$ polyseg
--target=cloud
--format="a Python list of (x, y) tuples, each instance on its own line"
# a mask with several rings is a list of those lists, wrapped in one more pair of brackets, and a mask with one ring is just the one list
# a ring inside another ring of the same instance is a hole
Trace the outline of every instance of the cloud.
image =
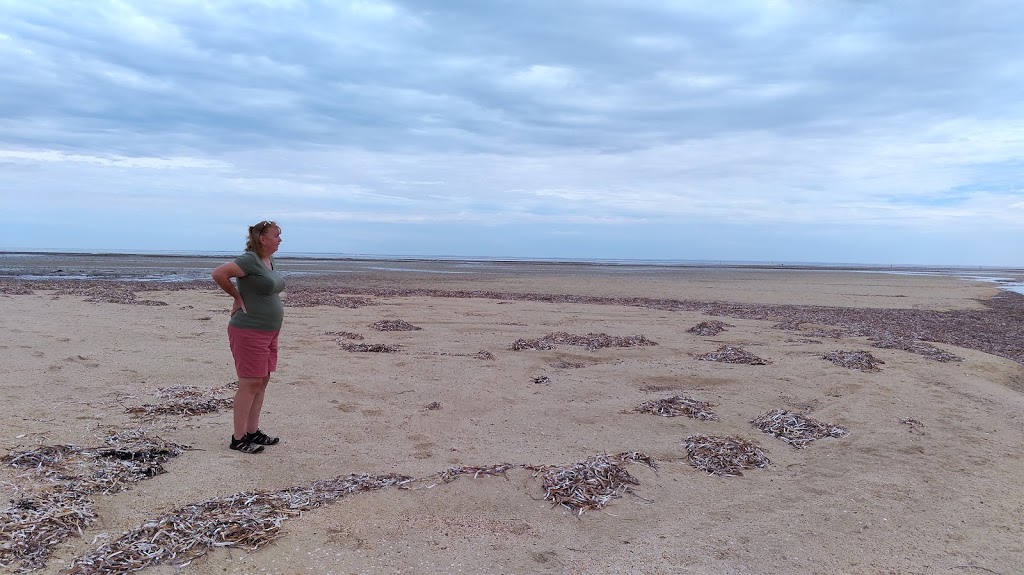
[[(51, 203), (51, 218), (64, 217), (63, 205), (104, 220), (106, 249), (133, 245), (137, 225), (155, 212), (216, 230), (276, 211), (288, 216), (300, 251), (340, 251), (322, 225), (358, 224), (364, 237), (390, 237), (390, 250), (405, 237), (449, 254), (478, 240), (476, 226), (539, 238), (512, 244), (525, 256), (542, 257), (551, 244), (540, 237), (555, 229), (582, 258), (630, 249), (641, 259), (649, 245), (596, 238), (658, 229), (667, 245), (691, 240), (690, 231), (717, 225), (730, 230), (735, 249), (792, 261), (813, 255), (807, 241), (769, 241), (783, 230), (845, 238), (860, 262), (896, 258), (862, 236), (894, 237), (886, 251), (913, 244), (913, 234), (941, 232), (973, 246), (984, 229), (996, 244), (1022, 239), (1021, 186), (1024, 169), (1024, 101), (1019, 96), (1024, 60), (1024, 6), (1006, 0), (957, 3), (777, 0), (720, 4), (642, 0), (491, 3), (421, 0), (331, 2), (268, 0), (210, 3), (195, 1), (52, 3), (13, 1), (0, 6), (0, 193), (11, 218), (26, 222), (16, 232), (29, 232), (47, 211), (20, 197), (28, 190)], [(93, 213), (84, 196), (118, 197), (118, 208)], [(58, 235), (31, 234), (53, 248), (75, 243)], [(327, 244), (294, 232), (313, 225)], [(925, 247), (898, 257), (926, 259)], [(196, 237), (220, 250), (217, 236)], [(0, 235), (0, 249), (16, 240)]]

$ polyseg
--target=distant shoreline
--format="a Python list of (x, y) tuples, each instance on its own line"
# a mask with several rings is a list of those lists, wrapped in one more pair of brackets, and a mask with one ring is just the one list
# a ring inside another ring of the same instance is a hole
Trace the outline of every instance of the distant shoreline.
[[(1011, 274), (1024, 274), (1024, 267), (929, 264), (891, 264), (820, 262), (701, 260), (572, 258), (544, 258), (465, 256), (396, 255), (307, 253), (293, 253), (283, 252), (275, 258), (281, 261), (373, 262), (416, 262), (420, 263), (477, 264), (613, 266), (701, 268), (829, 270), (870, 271), (947, 272), (979, 271), (1004, 272)], [(233, 258), (241, 252), (141, 252), (38, 250), (0, 250), (0, 266), (5, 262), (3, 258), (36, 257), (50, 260), (63, 257), (73, 261), (82, 258), (116, 258), (193, 259), (199, 260)]]
[[(347, 254), (309, 256), (286, 253), (277, 258), (282, 273), (288, 278), (348, 278), (353, 280), (370, 275), (388, 274), (397, 277), (465, 277), (474, 275), (493, 278), (524, 276), (571, 275), (579, 277), (581, 281), (600, 281), (604, 278), (655, 277), (666, 279), (674, 276), (704, 274), (716, 276), (716, 281), (729, 281), (720, 274), (739, 273), (866, 273), (945, 276), (986, 283), (996, 283), (1001, 290), (1024, 294), (1024, 270), (1012, 268), (890, 265), (886, 266), (827, 263), (714, 262), (706, 261), (547, 260), (515, 259), (434, 258), (415, 256), (366, 256)], [(23, 281), (103, 281), (171, 283), (210, 282), (210, 270), (238, 254), (181, 254), (0, 251), (0, 278)]]

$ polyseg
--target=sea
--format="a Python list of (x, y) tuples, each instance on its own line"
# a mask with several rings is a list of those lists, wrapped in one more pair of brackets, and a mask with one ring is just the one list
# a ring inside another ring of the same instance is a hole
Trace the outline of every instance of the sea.
[[(995, 283), (1002, 289), (1024, 294), (1024, 268), (999, 267), (885, 265), (815, 262), (768, 262), (746, 261), (507, 258), (294, 253), (281, 252), (275, 256), (284, 276), (320, 276), (384, 272), (419, 274), (515, 274), (560, 273), (570, 269), (581, 270), (594, 275), (616, 275), (674, 273), (690, 268), (722, 268), (863, 273), (881, 273), (907, 275), (946, 275), (974, 281)], [(37, 280), (93, 280), (153, 282), (178, 282), (209, 281), (211, 269), (235, 257), (237, 253), (199, 252), (156, 252), (138, 253), (26, 251), (0, 251), (0, 279)]]

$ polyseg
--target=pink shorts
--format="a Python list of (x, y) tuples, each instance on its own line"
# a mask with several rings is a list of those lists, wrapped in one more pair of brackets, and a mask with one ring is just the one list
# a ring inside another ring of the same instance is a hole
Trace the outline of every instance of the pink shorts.
[(237, 374), (239, 378), (262, 378), (276, 370), (278, 351), (278, 339), (279, 331), (265, 331), (237, 328), (229, 324), (228, 329), (229, 344), (233, 356)]

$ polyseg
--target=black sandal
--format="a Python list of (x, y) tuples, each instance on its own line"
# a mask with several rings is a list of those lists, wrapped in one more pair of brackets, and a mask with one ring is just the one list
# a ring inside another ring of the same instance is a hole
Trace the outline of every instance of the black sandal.
[(250, 441), (249, 442), (248, 434), (241, 439), (235, 439), (232, 434), (230, 445), (229, 444), (230, 449), (240, 451), (244, 453), (254, 454), (262, 452), (265, 448), (261, 445), (258, 445)]
[(265, 445), (275, 445), (280, 441), (280, 437), (270, 437), (259, 429), (254, 432), (247, 433), (244, 440), (256, 445), (264, 446)]

